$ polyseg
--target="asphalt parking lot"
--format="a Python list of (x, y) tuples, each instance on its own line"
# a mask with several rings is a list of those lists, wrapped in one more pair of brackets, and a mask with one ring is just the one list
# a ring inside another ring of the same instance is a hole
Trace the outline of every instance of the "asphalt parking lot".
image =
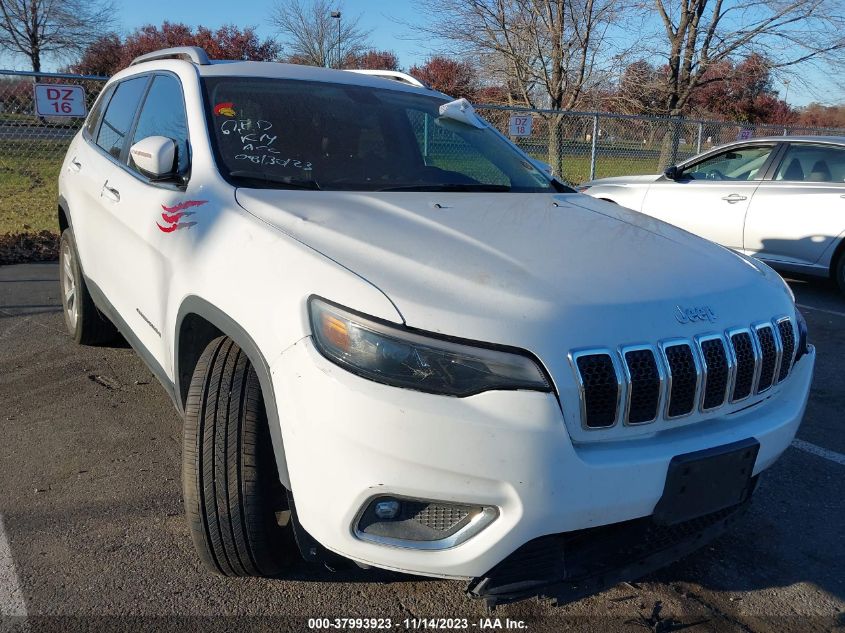
[(493, 630), (522, 622), (527, 630), (674, 631), (825, 631), (845, 627), (845, 380), (845, 300), (832, 285), (798, 280), (791, 283), (808, 321), (818, 357), (811, 399), (797, 442), (764, 477), (750, 510), (730, 532), (694, 555), (641, 581), (620, 585), (594, 597), (557, 607), (547, 601), (532, 600), (499, 608), (489, 615), (482, 604), (464, 597), (464, 584), (361, 570), (332, 573), (297, 563), (285, 579), (225, 579), (208, 574), (195, 556), (182, 515), (180, 475), (180, 420), (164, 391), (130, 348), (80, 348), (64, 334), (55, 263), (0, 267), (0, 569), (0, 630), (125, 630), (147, 628), (202, 631), (258, 627), (276, 630), (308, 630), (308, 617), (390, 618), (394, 629), (405, 628), (405, 618), (466, 618), (472, 630)]

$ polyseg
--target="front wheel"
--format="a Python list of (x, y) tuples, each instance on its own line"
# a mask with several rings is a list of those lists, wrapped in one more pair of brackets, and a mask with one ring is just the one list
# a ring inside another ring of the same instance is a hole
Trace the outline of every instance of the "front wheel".
[(278, 477), (259, 380), (246, 354), (228, 337), (219, 337), (209, 344), (197, 363), (187, 397), (183, 435), (183, 457), (182, 470), (184, 503), (193, 543), (200, 558), (209, 569), (225, 576), (272, 576), (282, 570), (291, 550), (292, 536), (290, 527), (281, 527), (276, 517), (288, 512), (287, 497)]

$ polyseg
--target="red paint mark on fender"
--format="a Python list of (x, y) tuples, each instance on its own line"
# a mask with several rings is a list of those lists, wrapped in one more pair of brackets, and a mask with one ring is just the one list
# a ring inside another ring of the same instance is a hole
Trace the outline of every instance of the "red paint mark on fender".
[(179, 212), (189, 208), (203, 205), (207, 203), (207, 200), (189, 200), (170, 207), (161, 204), (163, 210), (169, 213)]
[(194, 212), (182, 212), (178, 212), (169, 216), (167, 213), (162, 213), (162, 217), (165, 222), (170, 224), (178, 222), (180, 218), (181, 218), (187, 215), (192, 215)]
[(161, 216), (166, 225), (164, 226), (157, 222), (156, 224), (161, 231), (166, 233), (170, 233), (180, 228), (187, 228), (196, 224), (196, 222), (180, 223), (180, 221), (183, 217), (193, 215), (194, 211), (186, 211), (186, 209), (203, 205), (207, 203), (207, 200), (189, 200), (169, 207), (163, 204), (161, 206), (164, 211)]

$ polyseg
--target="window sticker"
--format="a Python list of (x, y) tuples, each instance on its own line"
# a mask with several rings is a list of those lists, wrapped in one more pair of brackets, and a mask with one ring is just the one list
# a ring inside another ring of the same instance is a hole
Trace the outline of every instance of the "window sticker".
[(158, 222), (155, 223), (161, 231), (165, 233), (170, 233), (179, 229), (190, 228), (198, 223), (194, 221), (183, 222), (183, 218), (193, 215), (195, 211), (186, 211), (188, 209), (206, 204), (208, 200), (189, 200), (172, 206), (161, 205), (163, 212), (161, 216), (165, 224), (164, 226)]
[(233, 117), (237, 115), (234, 109), (234, 102), (222, 102), (215, 105), (213, 110), (215, 115), (220, 115), (228, 117)]

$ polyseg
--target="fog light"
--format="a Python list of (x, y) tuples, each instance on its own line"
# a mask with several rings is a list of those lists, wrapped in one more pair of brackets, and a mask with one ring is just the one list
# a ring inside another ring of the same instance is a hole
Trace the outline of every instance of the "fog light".
[(479, 532), (498, 517), (498, 509), (492, 506), (472, 505), (459, 503), (389, 496), (373, 497), (362, 507), (356, 519), (354, 530), (356, 536), (360, 539), (387, 545), (420, 549), (443, 549), (456, 546)]
[(386, 520), (393, 520), (399, 513), (400, 509), (400, 505), (399, 501), (393, 500), (384, 500), (376, 503), (374, 509), (374, 513), (378, 518)]

